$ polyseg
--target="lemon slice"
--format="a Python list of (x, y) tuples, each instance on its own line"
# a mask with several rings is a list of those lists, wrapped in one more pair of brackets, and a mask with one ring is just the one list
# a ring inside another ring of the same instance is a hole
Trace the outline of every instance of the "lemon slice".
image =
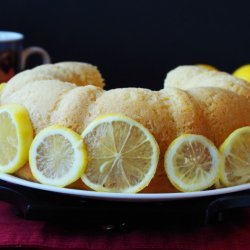
[(29, 114), (25, 108), (19, 105), (16, 105), (5, 105), (0, 107), (0, 171), (7, 173), (13, 173), (24, 165), (28, 160), (29, 149), (33, 138), (33, 131), (31, 122), (29, 118)]
[(171, 143), (167, 151), (166, 151), (164, 163), (166, 172), (172, 184), (179, 190), (185, 192), (200, 191), (210, 187), (215, 184), (218, 179), (221, 162), (221, 158), (219, 153), (217, 149), (210, 140), (200, 135), (196, 135), (186, 134), (180, 136)]
[(250, 126), (244, 127), (236, 130), (232, 133), (229, 136), (220, 147), (220, 150), (224, 159), (224, 165), (221, 170), (220, 178), (222, 182), (225, 186), (232, 186), (250, 182)]
[(39, 133), (37, 135), (32, 143), (29, 156), (30, 166), (33, 176), (41, 183), (54, 186), (63, 187), (72, 183), (81, 177), (86, 166), (87, 162), (87, 152), (83, 141), (80, 135), (79, 135), (70, 129), (57, 125), (53, 125), (44, 129)]
[(89, 159), (87, 167), (82, 179), (87, 186), (97, 191), (108, 192), (120, 192), (133, 193), (138, 192), (148, 185), (155, 173), (159, 157), (159, 148), (155, 139), (145, 127), (139, 123), (127, 117), (119, 115), (106, 115), (95, 120), (85, 129), (82, 135), (87, 146), (89, 155)]

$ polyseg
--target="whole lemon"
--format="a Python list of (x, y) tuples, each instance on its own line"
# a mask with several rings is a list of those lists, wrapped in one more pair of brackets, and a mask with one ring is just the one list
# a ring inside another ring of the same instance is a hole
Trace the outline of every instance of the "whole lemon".
[(245, 64), (247, 65), (244, 65), (240, 67), (233, 72), (233, 76), (237, 77), (246, 81), (250, 83), (250, 64)]
[(211, 65), (207, 64), (197, 64), (197, 66), (205, 68), (209, 70), (214, 70), (218, 71), (218, 69)]

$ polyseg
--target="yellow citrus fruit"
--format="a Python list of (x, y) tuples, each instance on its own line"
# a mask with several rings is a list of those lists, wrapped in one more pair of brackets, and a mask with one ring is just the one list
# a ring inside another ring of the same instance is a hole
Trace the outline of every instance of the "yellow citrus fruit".
[(174, 186), (180, 191), (187, 192), (198, 191), (203, 190), (210, 187), (215, 184), (218, 179), (221, 162), (221, 158), (219, 153), (217, 149), (212, 142), (203, 136), (199, 135), (186, 134), (180, 136), (173, 141), (166, 152), (164, 161), (165, 169), (169, 179)]
[(30, 166), (32, 173), (36, 180), (43, 184), (56, 186), (61, 187), (67, 186), (75, 181), (80, 178), (84, 171), (87, 164), (87, 151), (84, 143), (80, 135), (76, 133), (72, 130), (58, 125), (54, 125), (44, 129), (38, 133), (31, 145), (29, 157)]
[(246, 81), (250, 83), (250, 64), (245, 64), (247, 65), (244, 65), (240, 67), (233, 72), (233, 76), (237, 77)]
[(214, 187), (217, 189), (225, 188), (225, 184), (224, 186), (220, 179), (218, 179), (215, 183)]
[(224, 159), (224, 165), (221, 170), (220, 178), (222, 182), (225, 186), (232, 186), (246, 183), (250, 183), (250, 126), (247, 127), (239, 128), (229, 135), (228, 137), (220, 147), (220, 150)]
[(0, 86), (0, 93), (1, 93), (6, 85), (6, 83), (1, 83)]
[(33, 131), (31, 122), (29, 118), (29, 114), (25, 108), (19, 105), (5, 105), (0, 107), (0, 171), (7, 173), (13, 173), (24, 165), (28, 160), (29, 151), (33, 138)]
[(218, 71), (218, 69), (211, 65), (207, 64), (197, 64), (197, 66), (205, 68), (209, 70), (213, 70)]
[(89, 156), (88, 164), (85, 172), (82, 177), (83, 182), (89, 187), (97, 191), (110, 192), (120, 192), (133, 193), (138, 192), (148, 185), (155, 173), (159, 157), (159, 148), (155, 139), (145, 127), (139, 123), (127, 117), (119, 115), (106, 115), (96, 119), (83, 131), (82, 136), (87, 145)]

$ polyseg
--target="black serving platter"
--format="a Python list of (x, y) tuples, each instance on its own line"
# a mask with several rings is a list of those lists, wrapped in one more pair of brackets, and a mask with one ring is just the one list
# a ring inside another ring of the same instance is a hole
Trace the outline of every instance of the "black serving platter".
[(221, 222), (235, 211), (250, 206), (250, 191), (247, 190), (231, 194), (225, 194), (217, 196), (206, 197), (184, 200), (173, 200), (153, 202), (128, 202), (118, 201), (96, 200), (39, 190), (21, 186), (0, 180), (0, 200), (12, 204), (17, 215), (29, 220), (41, 220), (53, 222), (74, 223), (81, 225), (99, 227), (105, 230), (123, 229), (137, 225), (155, 225), (168, 226), (183, 223), (187, 225), (201, 224), (205, 225), (216, 222)]

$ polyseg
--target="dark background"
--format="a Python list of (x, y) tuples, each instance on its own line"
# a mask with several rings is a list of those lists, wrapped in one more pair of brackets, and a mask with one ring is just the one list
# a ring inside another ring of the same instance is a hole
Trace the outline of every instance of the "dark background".
[[(108, 88), (131, 86), (149, 87), (155, 89), (161, 88), (166, 72), (175, 67), (182, 64), (208, 63), (226, 71), (231, 72), (240, 65), (250, 62), (250, 4), (246, 1), (211, 1), (177, 0), (173, 1), (155, 0), (55, 0), (1, 0), (0, 11), (0, 30), (10, 30), (22, 32), (26, 35), (25, 46), (35, 45), (44, 47), (51, 55), (53, 62), (69, 60), (84, 61), (97, 65), (106, 80)], [(29, 65), (39, 60), (36, 58), (31, 58)]]

